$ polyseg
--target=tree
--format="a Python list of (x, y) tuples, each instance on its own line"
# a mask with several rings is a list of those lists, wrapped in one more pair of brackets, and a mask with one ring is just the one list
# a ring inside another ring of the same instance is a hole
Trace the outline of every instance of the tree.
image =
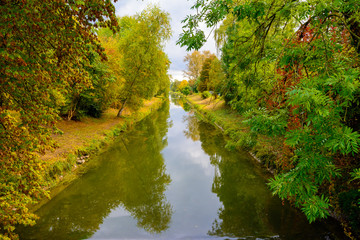
[(105, 56), (93, 28), (99, 26), (107, 26), (114, 31), (117, 25), (115, 18), (115, 10), (110, 0), (72, 1), (38, 1), (34, 0), (22, 1), (13, 1), (1, 0), (0, 5), (0, 66), (0, 140), (0, 230), (2, 239), (17, 238), (13, 231), (16, 224), (33, 224), (36, 216), (28, 211), (27, 205), (37, 202), (41, 198), (48, 195), (46, 190), (48, 184), (44, 179), (44, 164), (38, 159), (38, 154), (53, 146), (49, 136), (55, 129), (54, 125), (58, 112), (54, 95), (58, 93), (62, 94), (77, 84), (81, 88), (85, 88), (91, 85), (88, 72), (83, 68), (89, 64), (87, 57), (90, 52), (95, 52), (105, 60)]
[(171, 91), (176, 92), (177, 91), (179, 86), (181, 82), (182, 81), (180, 81), (176, 79), (172, 82), (171, 83), (171, 88), (170, 86), (171, 90)]
[(210, 90), (208, 86), (209, 80), (209, 75), (211, 68), (212, 61), (217, 57), (214, 55), (209, 56), (211, 57), (206, 58), (202, 67), (200, 75), (199, 80), (198, 90), (201, 92), (205, 91)]
[(222, 65), (228, 81), (223, 84), (221, 92), (227, 104), (232, 108), (240, 112), (244, 112), (253, 108), (264, 107), (264, 102), (257, 100), (264, 98), (271, 89), (273, 85), (272, 84), (275, 78), (275, 65), (277, 57), (281, 52), (283, 38), (290, 37), (293, 32), (293, 25), (289, 23), (283, 28), (282, 32), (275, 36), (274, 34), (279, 31), (275, 28), (269, 30), (269, 34), (273, 34), (273, 38), (265, 42), (263, 46), (256, 46), (256, 43), (259, 41), (254, 33), (258, 27), (249, 20), (237, 21), (235, 17), (230, 14), (224, 21), (221, 27), (228, 29), (222, 33), (226, 36), (218, 37), (222, 40)]
[(104, 62), (94, 54), (89, 56), (89, 66), (83, 68), (88, 72), (91, 85), (91, 87), (87, 88), (81, 87), (81, 84), (76, 84), (64, 93), (65, 103), (60, 108), (60, 115), (65, 116), (69, 120), (75, 119), (78, 120), (85, 116), (90, 116), (98, 119), (102, 114), (111, 104), (116, 99), (115, 90), (117, 89), (115, 84), (115, 77), (108, 64), (110, 62)]
[(178, 86), (178, 90), (181, 91), (187, 86), (189, 85), (188, 81), (186, 80), (182, 80)]
[(122, 57), (120, 49), (120, 41), (119, 37), (117, 33), (113, 34), (111, 30), (107, 28), (102, 28), (98, 30), (98, 35), (102, 45), (104, 47), (108, 60), (106, 63), (107, 70), (113, 81), (109, 81), (109, 85), (107, 89), (107, 94), (111, 100), (110, 101), (110, 105), (115, 108), (119, 108), (120, 91), (125, 81), (122, 75), (122, 70), (121, 59)]
[(209, 76), (208, 89), (214, 91), (215, 97), (222, 92), (223, 85), (225, 82), (225, 72), (224, 74), (221, 64), (221, 62), (216, 56), (211, 63), (210, 67)]
[(204, 62), (206, 58), (210, 57), (212, 54), (208, 51), (198, 52), (200, 51), (193, 51), (190, 55), (190, 53), (185, 56), (184, 58), (184, 62), (187, 62), (187, 71), (184, 71), (185, 76), (187, 76), (188, 77), (190, 81), (194, 81), (199, 78), (202, 67)]
[(189, 82), (187, 80), (183, 80), (183, 82), (182, 80), (178, 87), (178, 90), (185, 95), (189, 95), (191, 93), (191, 89), (189, 85)]
[(125, 17), (120, 21), (120, 25), (123, 29), (120, 33), (120, 43), (119, 47), (122, 56), (121, 60), (122, 72), (121, 74), (125, 81), (121, 91), (121, 106), (118, 113), (120, 117), (126, 105), (133, 107), (137, 107), (143, 98), (149, 99), (159, 92), (168, 92), (163, 89), (168, 89), (170, 84), (169, 77), (166, 72), (169, 66), (169, 61), (166, 55), (163, 51), (163, 41), (169, 38), (171, 34), (168, 14), (155, 7), (153, 7), (146, 10), (139, 15), (132, 17)]
[[(284, 146), (292, 152), (292, 159), (279, 159), (280, 167), (279, 172), (270, 183), (272, 191), (283, 199), (287, 198), (303, 210), (310, 222), (329, 215), (329, 210), (338, 205), (339, 192), (351, 190), (356, 184), (343, 186), (344, 182), (349, 182), (356, 174), (359, 165), (354, 160), (358, 155), (360, 143), (360, 134), (351, 128), (359, 115), (350, 109), (359, 109), (359, 78), (360, 70), (358, 64), (359, 52), (360, 5), (358, 1), (349, 0), (331, 1), (197, 1), (193, 8), (197, 9), (197, 14), (188, 16), (184, 21), (184, 31), (177, 43), (190, 49), (199, 49), (206, 39), (198, 24), (204, 21), (208, 27), (213, 27), (222, 20), (229, 26), (219, 31), (218, 42), (224, 46), (222, 59), (228, 80), (226, 100), (231, 106), (240, 111), (248, 111), (247, 120), (252, 132), (279, 137), (285, 137)], [(248, 106), (247, 102), (256, 103)]]

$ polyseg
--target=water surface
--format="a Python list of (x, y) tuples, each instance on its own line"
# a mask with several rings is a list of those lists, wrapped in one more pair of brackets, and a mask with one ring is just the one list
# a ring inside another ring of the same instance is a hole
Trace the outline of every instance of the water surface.
[(208, 123), (199, 120), (184, 102), (174, 99), (174, 103), (167, 103), (158, 111), (139, 123), (129, 132), (119, 137), (115, 143), (95, 161), (95, 165), (83, 176), (36, 212), (41, 218), (34, 227), (21, 228), (20, 239), (178, 239), (343, 239), (341, 228), (333, 222), (309, 224), (301, 213), (271, 195), (266, 185), (266, 174), (249, 156), (246, 152), (232, 152), (225, 149), (226, 142), (221, 132)]

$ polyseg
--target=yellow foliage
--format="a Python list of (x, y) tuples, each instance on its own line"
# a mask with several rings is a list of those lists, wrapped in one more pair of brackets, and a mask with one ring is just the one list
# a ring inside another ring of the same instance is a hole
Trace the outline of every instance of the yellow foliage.
[(178, 88), (180, 91), (184, 89), (185, 87), (189, 85), (189, 82), (186, 80), (182, 80), (178, 87)]

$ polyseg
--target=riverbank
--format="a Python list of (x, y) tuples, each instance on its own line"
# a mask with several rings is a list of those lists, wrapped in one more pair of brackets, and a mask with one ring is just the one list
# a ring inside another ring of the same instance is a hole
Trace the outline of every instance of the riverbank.
[(102, 153), (93, 162), (99, 163), (48, 203), (37, 212), (40, 218), (35, 226), (18, 229), (21, 239), (125, 239), (176, 239), (180, 237), (188, 239), (218, 239), (251, 238), (314, 239), (324, 239), (320, 236), (340, 236), (332, 239), (341, 239), (341, 229), (323, 224), (309, 224), (305, 218), (287, 204), (272, 196), (265, 183), (264, 172), (245, 152), (227, 151), (224, 147), (226, 143), (224, 134), (209, 123), (200, 120), (197, 113), (190, 110), (186, 100), (175, 97), (171, 104), (164, 104), (158, 111), (154, 112), (118, 138)]
[[(262, 135), (255, 137), (253, 137), (249, 127), (243, 122), (244, 118), (227, 106), (223, 100), (211, 98), (203, 99), (199, 94), (192, 94), (194, 95), (184, 96), (190, 105), (208, 121), (209, 121), (223, 131), (230, 139), (225, 148), (232, 149), (244, 149), (248, 151), (253, 158), (269, 171), (272, 175), (276, 175), (279, 171), (280, 168), (286, 168), (291, 166), (291, 159), (293, 155), (292, 151), (284, 144), (284, 139), (275, 138), (271, 138)], [(352, 229), (348, 221), (352, 215), (351, 214), (347, 215), (339, 209), (340, 201), (335, 200), (335, 209), (330, 212), (330, 216), (338, 221), (344, 229), (344, 233), (351, 239), (356, 239), (357, 233), (357, 229)]]
[(226, 105), (224, 100), (211, 98), (203, 99), (199, 94), (194, 94), (186, 97), (187, 101), (200, 113), (209, 121), (223, 131), (230, 139), (227, 143), (226, 147), (229, 149), (244, 149), (248, 151), (253, 158), (266, 168), (273, 174), (277, 171), (273, 163), (275, 159), (284, 157), (284, 153), (281, 152), (282, 146), (280, 146), (279, 141), (262, 136), (261, 139), (256, 140), (252, 139), (249, 127), (243, 123), (244, 118), (239, 114)]
[[(131, 126), (143, 119), (147, 116), (161, 107), (167, 99), (155, 97), (150, 100), (144, 102), (144, 106), (135, 112), (126, 109), (120, 118), (116, 117), (118, 109), (109, 109), (105, 111), (102, 117), (97, 119), (88, 117), (82, 119), (82, 121), (72, 121), (62, 120), (57, 123), (57, 127), (63, 132), (60, 134), (51, 136), (57, 142), (57, 147), (54, 151), (50, 151), (40, 157), (46, 164), (45, 178), (49, 183), (50, 196), (54, 197), (65, 188), (74, 180), (85, 173), (92, 158), (104, 150), (107, 146), (113, 142), (115, 138), (123, 132), (131, 128)], [(33, 212), (49, 200), (44, 198), (41, 202), (32, 207)]]

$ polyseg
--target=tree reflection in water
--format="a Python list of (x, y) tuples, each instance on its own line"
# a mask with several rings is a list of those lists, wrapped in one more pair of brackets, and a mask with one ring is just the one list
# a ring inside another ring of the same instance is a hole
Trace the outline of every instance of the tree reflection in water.
[(186, 137), (191, 139), (194, 141), (199, 141), (200, 139), (200, 133), (198, 124), (199, 122), (197, 118), (194, 114), (183, 115), (183, 121), (186, 125), (186, 127), (184, 131), (183, 132)]
[[(208, 235), (220, 237), (237, 237), (253, 239), (257, 237), (268, 239), (308, 239), (309, 236), (313, 239), (326, 239), (329, 235), (329, 231), (327, 226), (322, 224), (308, 224), (305, 217), (295, 209), (291, 208), (288, 204), (283, 205), (277, 197), (272, 196), (266, 185), (263, 170), (255, 163), (251, 161), (246, 152), (228, 151), (225, 147), (226, 142), (222, 132), (206, 122), (198, 121), (195, 116), (191, 115), (186, 117), (188, 127), (185, 135), (194, 140), (194, 141), (199, 137), (203, 151), (209, 156), (211, 164), (215, 167), (215, 173), (212, 188), (212, 192), (216, 194), (223, 206), (218, 210), (218, 218), (213, 221), (212, 229), (208, 231)], [(329, 239), (340, 239), (334, 235)]]
[(99, 228), (105, 218), (120, 207), (127, 211), (136, 220), (138, 226), (152, 233), (159, 233), (169, 228), (172, 212), (172, 207), (165, 197), (164, 192), (171, 181), (170, 177), (166, 172), (164, 161), (160, 151), (167, 145), (166, 133), (168, 128), (169, 105), (168, 101), (160, 111), (150, 116), (135, 126), (133, 130), (124, 136), (119, 137), (118, 141), (98, 158), (96, 166), (36, 212), (41, 217), (34, 227), (20, 229), (20, 239), (82, 239), (91, 237)]

